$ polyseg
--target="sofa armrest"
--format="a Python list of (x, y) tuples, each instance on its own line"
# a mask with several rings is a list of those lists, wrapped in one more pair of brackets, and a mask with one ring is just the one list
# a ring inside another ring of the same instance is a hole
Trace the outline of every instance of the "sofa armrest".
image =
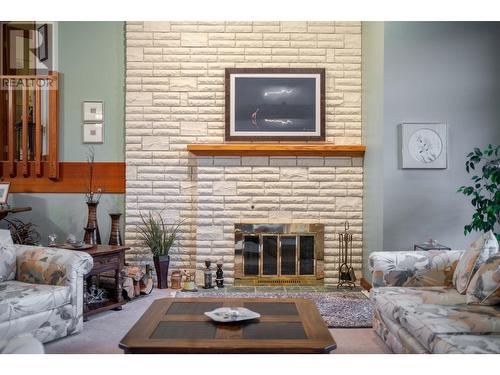
[(61, 285), (70, 285), (75, 278), (81, 277), (89, 272), (93, 266), (93, 259), (87, 252), (55, 248), (20, 245), (15, 245), (17, 258), (17, 267), (16, 280), (38, 284)]
[(453, 273), (457, 263), (464, 251), (462, 250), (431, 250), (429, 251), (417, 251), (375, 252), (371, 253), (369, 257), (369, 265), (372, 276), (372, 283), (374, 287), (389, 286), (411, 286), (415, 287), (426, 286), (448, 286), (452, 284)]

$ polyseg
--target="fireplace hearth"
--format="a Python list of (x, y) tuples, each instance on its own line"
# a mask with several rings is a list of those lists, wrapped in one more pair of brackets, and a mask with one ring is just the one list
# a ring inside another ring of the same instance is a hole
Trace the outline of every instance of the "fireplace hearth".
[(324, 276), (324, 224), (235, 224), (235, 285), (256, 285), (295, 284), (312, 285), (323, 284)]

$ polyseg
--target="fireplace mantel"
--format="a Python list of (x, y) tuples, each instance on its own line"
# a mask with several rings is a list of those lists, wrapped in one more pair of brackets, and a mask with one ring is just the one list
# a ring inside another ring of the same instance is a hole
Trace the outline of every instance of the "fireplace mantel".
[(229, 144), (188, 144), (186, 149), (190, 152), (198, 156), (310, 156), (327, 157), (363, 157), (366, 149), (365, 145), (345, 145), (323, 144), (277, 144), (255, 143), (233, 143)]

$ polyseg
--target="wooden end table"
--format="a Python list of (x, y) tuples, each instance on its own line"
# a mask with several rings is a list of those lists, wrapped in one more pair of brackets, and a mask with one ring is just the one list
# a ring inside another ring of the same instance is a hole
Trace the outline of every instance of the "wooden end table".
[[(92, 256), (94, 264), (92, 269), (84, 278), (84, 320), (87, 320), (88, 316), (104, 311), (112, 309), (117, 310), (121, 310), (122, 306), (125, 302), (122, 295), (122, 271), (125, 261), (125, 252), (129, 247), (110, 245), (98, 245), (89, 249), (83, 250)], [(89, 304), (87, 291), (88, 281), (92, 276), (97, 276), (105, 272), (114, 272), (115, 284), (114, 296), (105, 302)]]
[(0, 220), (3, 220), (9, 214), (13, 213), (17, 213), (30, 211), (33, 209), (30, 207), (18, 207), (16, 208), (10, 208), (0, 209)]
[[(155, 300), (149, 308), (121, 341), (119, 345), (126, 353), (164, 353), (202, 353), (207, 354), (230, 353), (265, 353), (286, 354), (291, 353), (314, 354), (328, 353), (336, 348), (336, 344), (314, 303), (308, 299), (230, 298), (166, 298)], [(262, 315), (259, 319), (244, 322), (228, 323), (216, 323), (202, 313), (224, 306), (229, 307), (245, 307)]]

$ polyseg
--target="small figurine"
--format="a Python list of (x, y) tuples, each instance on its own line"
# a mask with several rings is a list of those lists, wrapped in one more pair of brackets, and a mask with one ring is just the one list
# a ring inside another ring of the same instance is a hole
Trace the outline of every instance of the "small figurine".
[(188, 291), (193, 292), (197, 291), (196, 286), (194, 280), (194, 275), (191, 275), (191, 274), (188, 270), (184, 269), (180, 272), (182, 272), (182, 275), (185, 279), (184, 283), (183, 281), (183, 286), (182, 290), (184, 291)]
[(217, 287), (220, 288), (224, 287), (223, 272), (222, 268), (223, 264), (222, 259), (221, 259), (215, 264), (217, 265), (216, 278), (215, 280), (216, 282)]
[(212, 272), (210, 268), (211, 262), (210, 260), (205, 260), (205, 266), (207, 267), (205, 271), (204, 272), (204, 289), (209, 289), (213, 288), (212, 283)]

